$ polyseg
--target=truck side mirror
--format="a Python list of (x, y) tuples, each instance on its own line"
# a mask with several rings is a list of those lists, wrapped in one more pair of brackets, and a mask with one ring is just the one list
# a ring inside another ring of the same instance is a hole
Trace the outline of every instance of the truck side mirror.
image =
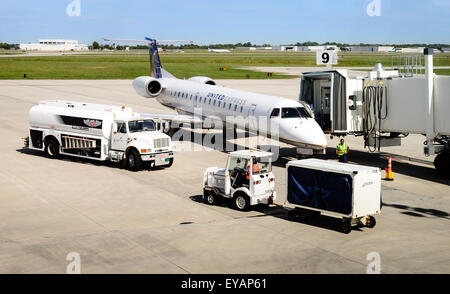
[(113, 126), (113, 133), (117, 133), (118, 131), (118, 127), (117, 123), (114, 123)]

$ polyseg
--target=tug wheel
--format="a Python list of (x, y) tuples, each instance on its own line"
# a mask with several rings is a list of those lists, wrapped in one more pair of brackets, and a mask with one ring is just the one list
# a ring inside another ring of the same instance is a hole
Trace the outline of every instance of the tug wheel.
[(215, 195), (214, 192), (210, 191), (209, 191), (204, 190), (204, 196), (203, 194), (204, 202), (209, 205), (213, 205), (216, 204), (217, 200)]
[(242, 194), (238, 194), (234, 199), (234, 203), (236, 208), (241, 211), (247, 211), (249, 207), (249, 200), (247, 196)]

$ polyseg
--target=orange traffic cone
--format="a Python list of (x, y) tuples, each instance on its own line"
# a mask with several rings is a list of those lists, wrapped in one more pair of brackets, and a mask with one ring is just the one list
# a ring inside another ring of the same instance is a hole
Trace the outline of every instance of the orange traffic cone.
[(394, 179), (394, 175), (392, 169), (392, 159), (390, 156), (388, 159), (388, 168), (386, 169), (386, 173), (385, 180), (389, 181), (393, 181)]

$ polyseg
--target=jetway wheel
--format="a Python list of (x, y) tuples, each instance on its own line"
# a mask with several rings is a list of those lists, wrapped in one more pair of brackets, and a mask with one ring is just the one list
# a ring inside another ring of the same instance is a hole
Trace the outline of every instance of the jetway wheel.
[(450, 153), (445, 151), (440, 153), (436, 156), (436, 157), (434, 161), (434, 165), (437, 170), (441, 173), (445, 174), (450, 175)]

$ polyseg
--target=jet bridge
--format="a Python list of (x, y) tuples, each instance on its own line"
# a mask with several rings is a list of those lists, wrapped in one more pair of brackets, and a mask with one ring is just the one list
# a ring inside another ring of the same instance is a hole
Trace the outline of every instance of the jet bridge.
[[(435, 162), (436, 168), (450, 174), (450, 76), (438, 76), (433, 73), (433, 55), (432, 50), (425, 49), (425, 54), (417, 58), (400, 58), (393, 56), (398, 60), (408, 60), (408, 65), (392, 66), (392, 70), (386, 71), (379, 63), (366, 77), (350, 77), (346, 70), (332, 70), (304, 73), (302, 77), (299, 100), (309, 106), (310, 110), (319, 124), (327, 134), (342, 136), (349, 135), (362, 136), (365, 141), (365, 145), (371, 152), (380, 151), (381, 147), (401, 145), (401, 138), (411, 133), (416, 134), (422, 134), (427, 137), (423, 148), (426, 155), (437, 155)], [(425, 69), (422, 65), (421, 59), (425, 58)], [(415, 63), (410, 62), (415, 59)]]

